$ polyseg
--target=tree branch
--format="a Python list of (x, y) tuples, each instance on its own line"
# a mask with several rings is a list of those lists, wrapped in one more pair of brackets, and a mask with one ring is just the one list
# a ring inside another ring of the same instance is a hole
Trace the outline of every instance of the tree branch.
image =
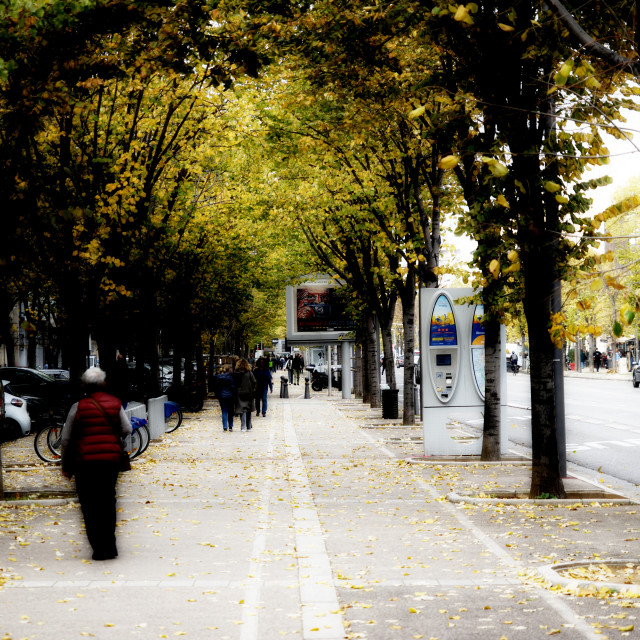
[(599, 43), (586, 33), (560, 1), (561, 0), (547, 0), (549, 5), (554, 9), (557, 14), (569, 31), (571, 35), (583, 45), (585, 49), (600, 59), (617, 67), (621, 70), (633, 74), (636, 78), (640, 78), (640, 63), (636, 60), (629, 59), (615, 52)]

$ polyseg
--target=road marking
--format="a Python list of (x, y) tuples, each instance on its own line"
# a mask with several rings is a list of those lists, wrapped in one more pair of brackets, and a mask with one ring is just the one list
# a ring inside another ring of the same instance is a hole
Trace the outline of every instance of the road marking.
[(635, 439), (621, 440), (595, 441), (591, 442), (586, 442), (566, 445), (567, 451), (572, 451), (572, 452), (596, 449), (612, 449), (618, 447), (631, 448), (640, 446), (640, 438), (633, 438)]
[(270, 504), (272, 494), (274, 461), (273, 460), (275, 432), (270, 429), (267, 457), (269, 461), (265, 468), (258, 508), (259, 516), (252, 549), (252, 555), (250, 563), (252, 573), (248, 576), (242, 611), (242, 624), (240, 640), (256, 640), (260, 637), (259, 630), (259, 615), (261, 608), (261, 595), (264, 587), (263, 572), (267, 533), (271, 526)]
[(323, 533), (293, 424), (291, 404), (287, 401), (284, 405), (284, 423), (285, 449), (288, 471), (298, 564), (298, 575), (301, 607), (302, 611), (302, 639), (342, 640), (345, 634), (338, 597)]
[[(519, 572), (527, 567), (518, 559), (513, 557), (504, 549), (489, 535), (485, 533), (463, 513), (455, 507), (453, 503), (445, 501), (442, 505), (452, 516), (456, 518), (463, 528), (469, 531), (484, 547), (504, 564), (505, 568), (515, 573)], [(595, 639), (599, 637), (583, 617), (577, 613), (555, 593), (543, 587), (533, 587), (543, 600), (561, 616), (566, 622), (572, 626), (585, 638)], [(439, 500), (441, 496), (440, 492), (423, 478), (419, 478), (418, 482), (422, 485), (427, 495), (434, 499)]]

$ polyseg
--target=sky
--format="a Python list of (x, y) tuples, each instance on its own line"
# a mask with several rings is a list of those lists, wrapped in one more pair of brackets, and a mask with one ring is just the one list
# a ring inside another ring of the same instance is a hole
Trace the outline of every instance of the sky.
[[(593, 168), (582, 177), (586, 180), (606, 175), (612, 177), (612, 184), (587, 192), (593, 201), (590, 211), (593, 215), (601, 212), (616, 201), (615, 192), (626, 185), (633, 178), (640, 177), (640, 113), (624, 110), (623, 114), (627, 119), (627, 123), (618, 123), (621, 129), (633, 138), (633, 142), (619, 140), (607, 134), (602, 135), (610, 154), (609, 163)], [(445, 236), (454, 257), (454, 261), (465, 262), (469, 261), (475, 246), (474, 242), (465, 237), (455, 237), (450, 233)]]
[[(625, 186), (630, 179), (640, 176), (640, 113), (625, 111), (624, 114), (627, 119), (627, 123), (621, 123), (619, 127), (633, 137), (633, 142), (618, 140), (608, 135), (603, 136), (610, 153), (610, 159), (609, 164), (600, 166), (592, 170), (583, 177), (589, 179), (609, 174), (613, 181), (611, 185), (591, 191), (588, 196), (594, 200), (591, 210), (593, 214), (599, 213), (615, 202), (615, 193), (617, 189)], [(635, 148), (634, 143), (639, 148)]]

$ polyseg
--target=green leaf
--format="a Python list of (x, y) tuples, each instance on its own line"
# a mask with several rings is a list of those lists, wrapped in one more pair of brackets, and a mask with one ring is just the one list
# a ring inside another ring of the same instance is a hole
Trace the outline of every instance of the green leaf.
[(616, 321), (613, 326), (613, 332), (616, 337), (621, 337), (623, 332), (623, 331), (622, 327), (620, 323)]

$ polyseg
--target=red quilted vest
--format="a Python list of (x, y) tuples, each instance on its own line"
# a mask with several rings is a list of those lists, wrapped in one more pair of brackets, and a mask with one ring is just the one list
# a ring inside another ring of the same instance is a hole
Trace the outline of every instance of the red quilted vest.
[[(120, 461), (122, 449), (122, 438), (117, 434), (121, 431), (119, 415), (121, 404), (119, 399), (104, 392), (99, 391), (86, 398), (79, 401), (73, 430), (75, 443), (76, 461), (81, 464), (87, 462), (108, 462), (116, 464)], [(108, 423), (104, 414), (91, 400), (92, 399), (99, 403), (109, 418)]]

